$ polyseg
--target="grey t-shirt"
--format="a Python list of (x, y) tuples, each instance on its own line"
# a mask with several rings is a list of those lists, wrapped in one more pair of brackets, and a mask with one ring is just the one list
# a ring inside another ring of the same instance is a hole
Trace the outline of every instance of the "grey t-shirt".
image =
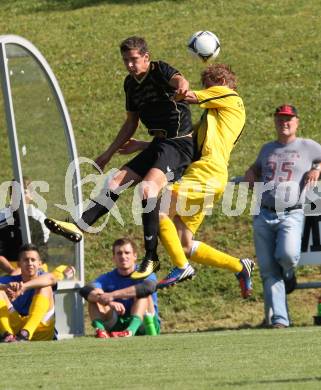
[(311, 169), (313, 162), (321, 162), (321, 145), (310, 139), (297, 138), (289, 144), (282, 144), (276, 141), (265, 144), (262, 148), (254, 164), (255, 168), (259, 174), (259, 181), (263, 182), (266, 188), (262, 195), (261, 205), (278, 209), (291, 205), (304, 203), (304, 195), (302, 191), (304, 187), (304, 179), (305, 173)]

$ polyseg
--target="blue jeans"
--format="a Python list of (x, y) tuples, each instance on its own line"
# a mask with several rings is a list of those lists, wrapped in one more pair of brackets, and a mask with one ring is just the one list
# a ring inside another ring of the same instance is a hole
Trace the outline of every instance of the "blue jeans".
[(301, 248), (301, 241), (304, 219), (304, 212), (300, 209), (278, 213), (262, 208), (259, 215), (255, 216), (253, 222), (255, 248), (262, 280), (264, 297), (265, 317), (267, 324), (274, 324), (278, 323), (289, 326), (289, 316), (284, 282), (284, 278), (291, 278), (298, 263), (300, 258)]

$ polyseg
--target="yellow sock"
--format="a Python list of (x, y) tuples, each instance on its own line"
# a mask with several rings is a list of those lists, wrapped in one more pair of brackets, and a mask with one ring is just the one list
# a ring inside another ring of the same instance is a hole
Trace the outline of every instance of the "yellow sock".
[(236, 273), (240, 272), (242, 269), (242, 265), (239, 259), (217, 250), (204, 243), (200, 242), (197, 248), (192, 253), (190, 257), (191, 260), (198, 263), (215, 267), (224, 268)]
[(33, 297), (29, 312), (28, 320), (24, 326), (23, 325), (23, 329), (26, 329), (29, 333), (29, 339), (31, 339), (35, 331), (43, 318), (48, 311), (50, 306), (50, 302), (48, 297), (41, 294), (37, 294)]
[(10, 313), (8, 308), (7, 303), (4, 299), (0, 299), (0, 334), (7, 332), (13, 334), (15, 334), (14, 333), (10, 325), (10, 321), (9, 320)]
[(159, 224), (159, 235), (162, 243), (170, 257), (172, 262), (175, 266), (180, 268), (184, 268), (188, 262), (180, 241), (176, 228), (173, 222), (170, 218), (161, 218)]

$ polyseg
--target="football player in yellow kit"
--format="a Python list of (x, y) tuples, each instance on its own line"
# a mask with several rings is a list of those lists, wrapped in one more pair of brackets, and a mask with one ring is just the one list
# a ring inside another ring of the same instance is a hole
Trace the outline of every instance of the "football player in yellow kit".
[(55, 320), (53, 290), (56, 286), (57, 281), (54, 274), (40, 272), (41, 261), (38, 249), (34, 244), (27, 244), (20, 248), (19, 259), (20, 275), (6, 276), (0, 277), (0, 328), (1, 342), (9, 343), (17, 341), (42, 340), (52, 340), (54, 337)]
[[(226, 186), (228, 175), (227, 169), (231, 151), (241, 134), (245, 123), (245, 112), (242, 99), (236, 92), (236, 77), (228, 65), (220, 64), (211, 64), (201, 73), (201, 80), (205, 89), (198, 91), (188, 91), (187, 94), (175, 97), (187, 101), (191, 104), (197, 104), (205, 110), (199, 122), (195, 127), (195, 135), (197, 142), (197, 154), (196, 159), (186, 170), (181, 180), (175, 183), (168, 188), (171, 192), (171, 204), (166, 212), (161, 210), (159, 232), (161, 240), (175, 267), (171, 271), (165, 278), (158, 283), (158, 288), (168, 287), (184, 280), (192, 278), (195, 274), (193, 267), (189, 264), (187, 257), (193, 261), (203, 264), (227, 269), (235, 273), (240, 284), (242, 296), (246, 298), (251, 295), (252, 289), (251, 275), (254, 268), (254, 262), (247, 258), (239, 259), (217, 250), (202, 242), (193, 240), (193, 238), (209, 209), (213, 207), (213, 202), (221, 197)], [(139, 147), (144, 147), (142, 142)]]

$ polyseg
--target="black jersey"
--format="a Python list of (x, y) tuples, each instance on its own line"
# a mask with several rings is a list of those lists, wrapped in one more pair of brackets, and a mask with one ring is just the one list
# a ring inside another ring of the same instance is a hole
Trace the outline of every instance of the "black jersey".
[[(13, 224), (8, 224), (4, 221), (0, 221), (0, 256), (4, 256), (10, 261), (17, 261), (20, 248), (23, 244), (22, 235), (19, 218), (19, 215), (17, 211), (13, 211), (12, 217), (14, 222)], [(40, 255), (43, 261), (47, 261), (48, 256), (47, 249), (47, 245), (44, 241), (43, 233), (42, 228), (40, 222), (31, 217), (28, 217), (30, 233), (31, 233), (32, 242), (37, 245)]]
[(144, 78), (139, 80), (129, 74), (124, 81), (124, 87), (126, 95), (126, 110), (130, 112), (137, 112), (141, 121), (147, 128), (150, 134), (154, 136), (155, 130), (164, 130), (167, 139), (185, 135), (192, 132), (192, 122), (191, 115), (188, 103), (184, 102), (174, 102), (175, 89), (169, 83), (170, 79), (176, 74), (180, 74), (179, 71), (164, 62), (160, 61), (156, 62), (152, 61), (148, 71)]
[(10, 261), (17, 261), (18, 257), (19, 250), (22, 245), (22, 235), (20, 227), (18, 213), (14, 212), (13, 214), (14, 222), (12, 225), (2, 223), (0, 230), (0, 255), (6, 257)]

